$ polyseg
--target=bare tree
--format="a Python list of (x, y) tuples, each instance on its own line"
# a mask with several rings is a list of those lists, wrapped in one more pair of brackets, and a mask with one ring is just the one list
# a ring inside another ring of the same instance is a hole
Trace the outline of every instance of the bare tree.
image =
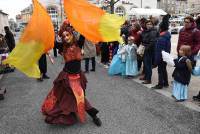
[(121, 0), (106, 0), (103, 2), (107, 4), (108, 5), (104, 7), (110, 9), (110, 13), (113, 14), (114, 14), (114, 7), (116, 3), (120, 1)]
[(110, 0), (110, 8), (111, 14), (114, 14), (114, 5), (121, 0)]

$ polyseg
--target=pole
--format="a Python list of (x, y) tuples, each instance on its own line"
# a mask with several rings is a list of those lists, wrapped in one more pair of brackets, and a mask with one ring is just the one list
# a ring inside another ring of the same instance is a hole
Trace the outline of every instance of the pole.
[(141, 9), (143, 6), (143, 1), (141, 0)]
[(60, 23), (64, 22), (63, 21), (63, 11), (62, 4), (62, 0), (60, 0), (60, 4), (61, 14), (60, 20), (61, 22)]

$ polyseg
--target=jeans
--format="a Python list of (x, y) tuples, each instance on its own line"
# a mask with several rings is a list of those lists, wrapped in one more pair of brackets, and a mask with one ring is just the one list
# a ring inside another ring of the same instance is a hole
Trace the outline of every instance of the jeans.
[(144, 60), (143, 58), (144, 62), (144, 66), (145, 80), (150, 81), (151, 81), (152, 73), (152, 60), (153, 54), (149, 52), (145, 52), (144, 55)]
[(96, 64), (95, 57), (93, 57), (91, 58), (85, 58), (85, 71), (88, 71), (89, 69), (89, 60), (91, 59), (92, 61), (92, 70), (96, 70), (95, 69)]
[(168, 76), (166, 68), (167, 64), (167, 63), (162, 61), (162, 62), (158, 64), (158, 85), (165, 86), (169, 85), (168, 84)]

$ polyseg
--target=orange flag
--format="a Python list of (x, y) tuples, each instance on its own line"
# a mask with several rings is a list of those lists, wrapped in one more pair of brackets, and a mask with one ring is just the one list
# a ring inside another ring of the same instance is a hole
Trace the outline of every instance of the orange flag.
[(16, 68), (30, 77), (39, 78), (40, 76), (40, 71), (38, 65), (38, 61), (40, 58), (42, 54), (46, 53), (51, 49), (54, 47), (54, 30), (52, 22), (50, 17), (43, 6), (36, 0), (32, 0), (34, 8), (32, 17), (20, 39), (19, 43), (17, 44), (15, 48), (4, 62), (4, 64), (9, 64), (15, 66)]
[(84, 0), (64, 0), (64, 6), (65, 12), (72, 26), (79, 32), (89, 40), (93, 42), (104, 42), (117, 41), (122, 42), (122, 40), (120, 36), (120, 28), (123, 23), (124, 23), (125, 19), (114, 14), (109, 14), (107, 13), (103, 10), (89, 3), (88, 1)]

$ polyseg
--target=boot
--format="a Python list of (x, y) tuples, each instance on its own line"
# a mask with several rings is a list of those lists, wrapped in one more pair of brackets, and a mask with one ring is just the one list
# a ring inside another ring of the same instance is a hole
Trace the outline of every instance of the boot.
[(101, 120), (99, 120), (101, 119), (97, 117), (97, 113), (99, 112), (97, 109), (93, 108), (90, 109), (85, 111), (92, 117), (93, 121), (93, 122), (96, 126), (100, 127), (102, 124)]
[(193, 100), (198, 101), (200, 101), (200, 90), (199, 93), (197, 96), (193, 96)]

